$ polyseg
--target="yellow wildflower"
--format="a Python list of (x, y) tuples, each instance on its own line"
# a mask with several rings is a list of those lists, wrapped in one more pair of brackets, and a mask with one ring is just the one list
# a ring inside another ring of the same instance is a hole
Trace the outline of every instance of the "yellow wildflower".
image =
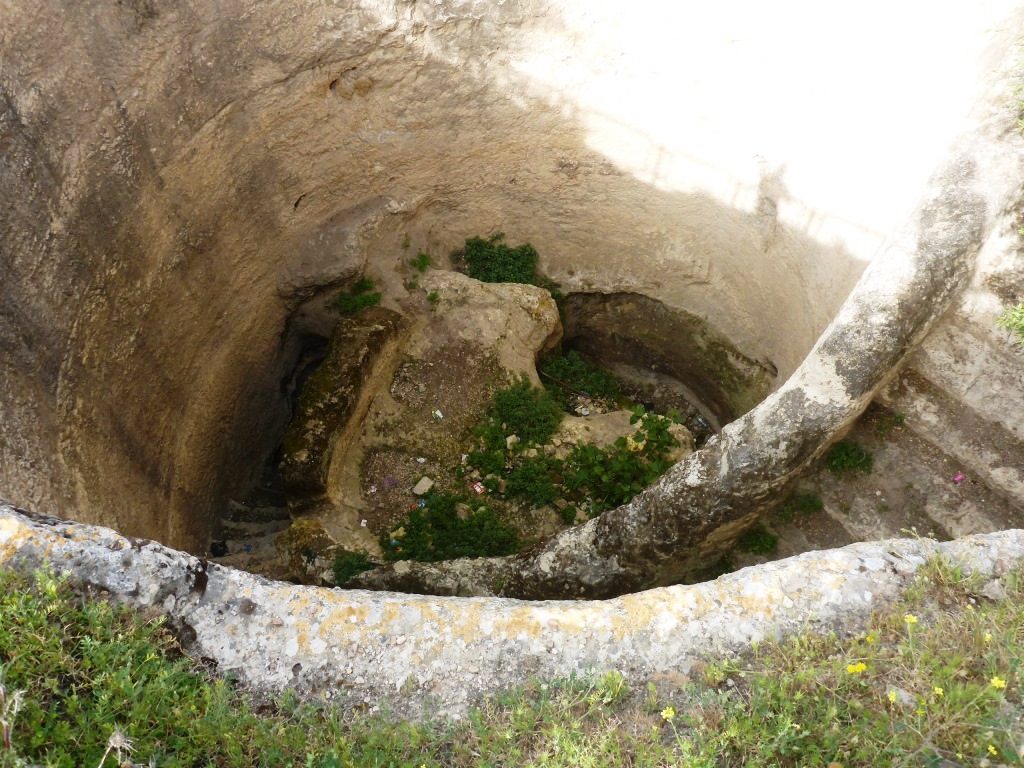
[(866, 643), (870, 645), (875, 643), (877, 639), (876, 635), (873, 633), (869, 633), (865, 639)]
[(944, 688), (937, 686), (933, 686), (933, 692), (934, 696), (939, 697), (944, 696)]
[(917, 716), (923, 716), (927, 713), (923, 707), (919, 707), (916, 711)]
[(661, 711), (661, 716), (665, 721), (670, 722), (674, 717), (676, 713), (672, 706), (668, 706)]
[(994, 745), (990, 744), (989, 744), (987, 748), (987, 750), (991, 755), (996, 756), (998, 755), (998, 751)]
[(990, 643), (992, 640), (992, 634), (988, 632), (984, 632), (983, 639), (986, 644)]
[(895, 704), (898, 698), (897, 692), (894, 690), (889, 690), (887, 696), (890, 703)]
[(918, 623), (918, 617), (915, 615), (907, 613), (909, 614), (905, 614), (904, 619), (905, 623), (909, 626), (912, 626)]
[(847, 665), (846, 670), (848, 674), (858, 674), (867, 670), (867, 665), (863, 662), (855, 662)]
[(1006, 688), (1006, 680), (998, 676), (994, 676), (990, 681), (990, 685), (997, 690), (1001, 690)]

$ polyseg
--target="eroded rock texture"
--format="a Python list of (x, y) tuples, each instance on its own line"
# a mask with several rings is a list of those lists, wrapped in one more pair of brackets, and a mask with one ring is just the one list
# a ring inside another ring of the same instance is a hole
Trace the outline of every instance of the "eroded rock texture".
[[(950, 56), (954, 39), (910, 57), (901, 41), (890, 58), (914, 67), (880, 67), (872, 88), (892, 82), (918, 94), (921, 62), (969, 67), (978, 84), (955, 91), (938, 75), (942, 99), (890, 99), (887, 118), (856, 125), (847, 143), (820, 141), (845, 127), (818, 106), (829, 97), (840, 115), (878, 115), (871, 93), (860, 68), (845, 90), (826, 77), (844, 57), (801, 48), (808, 35), (774, 14), (735, 38), (728, 8), (721, 27), (666, 6), (657, 20), (631, 15), (625, 24), (618, 3), (562, 2), (230, 0), (192, 3), (18, 0), (4, 4), (0, 79), (0, 494), (20, 504), (105, 524), (199, 551), (224, 500), (254, 484), (288, 411), (281, 386), (294, 372), (293, 320), (309, 300), (371, 271), (388, 298), (400, 293), (402, 266), (421, 248), (441, 258), (468, 236), (504, 230), (511, 242), (531, 241), (542, 255), (542, 268), (568, 292), (637, 293), (702, 318), (746, 359), (772, 362), (782, 381), (798, 368), (870, 260), (897, 259), (872, 302), (853, 303), (797, 380), (736, 427), (620, 515), (624, 545), (593, 523), (573, 535), (604, 548), (594, 567), (607, 575), (642, 561), (663, 563), (654, 573), (616, 584), (569, 569), (561, 591), (603, 593), (681, 573), (674, 551), (705, 527), (752, 515), (852, 416), (940, 305), (920, 304), (953, 288), (978, 235), (1016, 199), (992, 181), (989, 165), (1007, 165), (1012, 90), (999, 68), (1017, 35), (1015, 3), (995, 3), (958, 27), (970, 31), (971, 56)], [(924, 107), (955, 100), (955, 111), (1001, 104), (998, 126), (964, 155), (981, 170), (982, 223), (965, 169), (962, 194), (889, 252), (895, 224), (911, 212), (954, 131)], [(826, 76), (814, 97), (761, 47), (768, 44)], [(719, 483), (723, 493), (693, 520), (678, 514), (692, 481)], [(927, 253), (924, 232), (955, 257), (928, 278), (904, 254)], [(538, 586), (573, 547), (567, 539), (533, 560)], [(682, 74), (721, 70), (723, 86), (704, 96)], [(731, 72), (749, 98), (771, 98), (756, 120), (729, 87)], [(889, 141), (867, 129), (901, 130), (909, 123), (922, 133)], [(907, 39), (921, 40), (919, 18), (902, 19)], [(641, 533), (658, 543), (646, 554), (629, 542)], [(795, 113), (768, 131), (781, 102)], [(741, 104), (745, 113), (730, 117), (723, 102)]]
[(439, 715), (462, 711), (485, 696), (536, 679), (550, 679), (615, 670), (638, 683), (662, 674), (684, 675), (698, 660), (741, 653), (753, 643), (807, 631), (855, 633), (873, 613), (896, 601), (926, 559), (938, 555), (980, 578), (999, 578), (1024, 560), (1024, 533), (1009, 531), (942, 544), (922, 539), (889, 540), (812, 553), (728, 575), (709, 583), (658, 589), (607, 601), (527, 602), (489, 598), (459, 599), (334, 590), (284, 584), (206, 562), (151, 542), (123, 537), (107, 529), (24, 514), (0, 504), (0, 566), (29, 571), (45, 563), (68, 574), (72, 586), (100, 590), (129, 605), (163, 612), (195, 656), (214, 660), (220, 669), (261, 690), (295, 689), (302, 696), (329, 698), (353, 706), (388, 704), (394, 712)]

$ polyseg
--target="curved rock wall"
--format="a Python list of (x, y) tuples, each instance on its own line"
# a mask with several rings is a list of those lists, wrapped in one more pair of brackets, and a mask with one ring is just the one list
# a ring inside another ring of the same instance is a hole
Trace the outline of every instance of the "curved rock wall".
[[(750, 358), (771, 361), (785, 377), (796, 367), (891, 227), (903, 219), (956, 123), (935, 118), (962, 115), (986, 83), (981, 77), (1015, 3), (994, 1), (965, 19), (956, 11), (928, 11), (934, 33), (912, 57), (895, 37), (875, 40), (878, 70), (847, 71), (842, 47), (826, 54), (808, 41), (829, 38), (741, 4), (696, 20), (682, 8), (622, 20), (618, 3), (552, 2), (234, 0), (195, 3), (15, 1), (4, 6), (0, 73), (0, 495), (196, 550), (205, 541), (210, 511), (258, 469), (283, 367), (281, 340), (290, 310), (314, 290), (349, 278), (365, 267), (389, 288), (401, 283), (394, 267), (421, 247), (441, 256), (468, 235), (503, 229), (512, 241), (530, 240), (540, 249), (545, 270), (570, 290), (639, 292), (706, 318)], [(916, 81), (923, 97), (887, 101), (891, 139), (855, 116), (873, 113), (871, 95), (896, 95)], [(886, 179), (877, 210), (851, 203), (841, 190), (863, 189), (873, 169)], [(888, 14), (888, 32), (920, 40), (919, 19)], [(928, 67), (942, 100), (920, 83), (919, 64)], [(811, 93), (792, 73), (815, 70)], [(865, 135), (877, 140), (869, 152), (850, 152)], [(931, 130), (907, 142), (907, 127)], [(963, 78), (944, 77), (951, 59)], [(836, 147), (816, 141), (833, 130)]]
[(278, 691), (288, 688), (354, 705), (388, 703), (399, 711), (443, 714), (461, 710), (482, 697), (538, 677), (545, 679), (613, 669), (638, 682), (663, 673), (685, 674), (697, 660), (742, 652), (753, 643), (805, 631), (856, 632), (874, 612), (896, 600), (928, 557), (939, 555), (979, 577), (999, 577), (1024, 560), (1024, 531), (1013, 530), (940, 544), (927, 540), (890, 540), (813, 553), (743, 570), (706, 584), (662, 588), (604, 601), (558, 601), (535, 603), (493, 598), (444, 598), (334, 590), (285, 584), (212, 564), (148, 541), (127, 538), (107, 529), (25, 514), (0, 504), (0, 566), (28, 570), (50, 563), (57, 571), (67, 571), (73, 586), (100, 590), (133, 607), (157, 609), (168, 617), (195, 655), (215, 660), (221, 669), (260, 689)]

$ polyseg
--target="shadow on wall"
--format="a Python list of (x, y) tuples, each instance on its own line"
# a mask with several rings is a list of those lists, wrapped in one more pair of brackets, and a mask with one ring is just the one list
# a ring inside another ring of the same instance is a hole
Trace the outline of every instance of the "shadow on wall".
[[(777, 219), (778, 178), (769, 177), (746, 211), (707, 194), (659, 189), (595, 151), (587, 124), (595, 117), (553, 91), (538, 98), (535, 83), (517, 75), (510, 30), (559, 24), (505, 3), (478, 20), (458, 3), (414, 7), (397, 18), (367, 2), (359, 11), (284, 0), (251, 6), (241, 0), (170, 9), (155, 3), (144, 19), (95, 0), (70, 7), (52, 0), (14, 12), (3, 56), (0, 187), (3, 283), (0, 287), (0, 494), (21, 505), (98, 523), (195, 551), (204, 546), (211, 520), (225, 500), (253, 484), (288, 408), (280, 385), (294, 367), (295, 345), (287, 339), (290, 315), (312, 294), (366, 269), (379, 279), (391, 301), (402, 295), (400, 270), (409, 247), (444, 254), (468, 236), (503, 229), (511, 241), (531, 240), (541, 253), (544, 269), (570, 291), (637, 293), (702, 318), (751, 359), (772, 360), (784, 377), (800, 362), (864, 266), (836, 244), (828, 245)], [(650, 141), (656, 168), (672, 159)]]

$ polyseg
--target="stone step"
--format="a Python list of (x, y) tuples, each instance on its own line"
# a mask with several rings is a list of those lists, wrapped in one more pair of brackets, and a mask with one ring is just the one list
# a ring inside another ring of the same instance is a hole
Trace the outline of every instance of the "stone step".
[[(872, 453), (874, 464), (871, 474), (835, 476), (822, 466), (809, 480), (817, 484), (827, 513), (857, 540), (872, 540), (916, 534), (942, 539), (1024, 526), (1024, 512), (1001, 492), (994, 491), (984, 480), (965, 470), (964, 462), (922, 437), (914, 429), (918, 416), (905, 415), (901, 426), (895, 413), (875, 404), (847, 435)], [(966, 475), (962, 483), (955, 481), (960, 473)]]
[(1000, 422), (991, 421), (948, 394), (910, 368), (903, 372), (880, 394), (879, 399), (893, 411), (903, 415), (908, 428), (962, 465), (962, 471), (972, 480), (978, 480), (1003, 497), (1011, 508), (1016, 508), (1019, 514), (1016, 524), (1024, 523), (1024, 440), (1019, 439)]
[(275, 521), (281, 520), (286, 521), (292, 519), (287, 506), (279, 505), (256, 506), (232, 500), (228, 502), (227, 509), (222, 519), (232, 522), (241, 522), (245, 523)]
[(240, 556), (248, 562), (255, 562), (272, 560), (277, 558), (277, 552), (276, 543), (279, 533), (270, 533), (266, 535), (242, 538), (226, 538), (227, 554), (219, 557), (211, 557), (210, 561), (222, 564), (231, 564), (237, 561)]
[(279, 533), (289, 527), (292, 521), (289, 517), (284, 519), (273, 519), (258, 521), (251, 521), (221, 520), (220, 539), (246, 539)]
[(919, 349), (911, 357), (908, 367), (946, 393), (963, 408), (972, 410), (982, 419), (1000, 426), (1016, 440), (1024, 442), (1024, 351), (1012, 341), (1007, 332), (997, 328), (993, 313), (971, 315), (957, 314), (941, 320)]

